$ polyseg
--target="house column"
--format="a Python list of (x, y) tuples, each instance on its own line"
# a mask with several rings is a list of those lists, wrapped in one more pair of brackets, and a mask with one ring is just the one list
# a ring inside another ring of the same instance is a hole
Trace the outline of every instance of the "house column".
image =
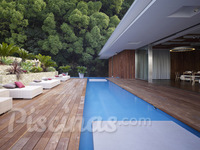
[(153, 79), (153, 52), (152, 45), (148, 45), (148, 82), (150, 83), (154, 82), (152, 81)]
[(112, 71), (112, 76), (111, 76), (113, 79), (113, 55), (112, 57), (112, 69), (111, 67)]

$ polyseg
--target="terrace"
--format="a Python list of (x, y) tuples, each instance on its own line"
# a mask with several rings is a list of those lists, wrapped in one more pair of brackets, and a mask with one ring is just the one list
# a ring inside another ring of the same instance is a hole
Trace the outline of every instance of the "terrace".
[[(99, 120), (89, 120), (93, 117), (100, 117), (105, 123), (109, 122), (108, 117), (116, 117), (120, 123), (124, 118), (130, 120), (135, 117), (136, 123), (141, 118), (150, 119), (150, 122), (158, 123), (156, 127), (152, 125), (150, 128), (143, 128), (139, 134), (131, 133), (130, 137), (127, 137), (127, 131), (119, 135), (123, 140), (130, 139), (132, 145), (140, 143), (138, 148), (159, 150), (163, 148), (168, 150), (171, 145), (175, 150), (177, 145), (181, 149), (195, 149), (199, 150), (200, 122), (200, 103), (199, 99), (200, 95), (200, 80), (192, 82), (185, 81), (185, 82), (175, 81), (175, 74), (191, 70), (196, 74), (199, 69), (199, 58), (200, 54), (199, 47), (200, 24), (199, 20), (200, 12), (200, 4), (198, 0), (192, 2), (186, 1), (174, 1), (136, 0), (121, 22), (105, 45), (99, 55), (101, 59), (109, 59), (109, 78), (107, 80), (101, 79), (91, 81), (85, 78), (81, 79), (71, 78), (65, 82), (63, 82), (52, 89), (44, 90), (42, 94), (30, 100), (18, 99), (13, 99), (13, 109), (0, 115), (0, 149), (45, 149), (92, 150), (105, 149), (100, 146), (104, 145), (108, 149), (133, 149), (122, 142), (109, 139), (110, 135), (115, 135), (115, 132), (105, 136), (106, 132), (94, 132), (93, 128)], [(171, 48), (183, 46), (195, 47), (196, 51), (176, 53), (170, 53)], [(86, 121), (92, 129), (92, 132), (86, 131), (81, 132), (84, 127)], [(60, 78), (57, 74), (59, 72), (53, 72), (51, 76), (57, 75), (52, 80)], [(32, 78), (27, 77), (27, 83), (32, 82)], [(138, 131), (138, 126), (132, 126), (133, 129)], [(149, 137), (152, 141), (145, 140), (145, 137)], [(162, 10), (156, 18), (158, 10)], [(177, 137), (173, 141), (169, 137)], [(122, 148), (116, 147), (121, 143)], [(45, 75), (42, 75), (37, 79), (39, 80)], [(135, 139), (139, 142), (132, 143)], [(150, 149), (148, 146), (156, 146)], [(172, 123), (176, 128), (171, 127)], [(162, 145), (163, 141), (167, 145)], [(35, 78), (36, 80), (36, 76), (29, 75)], [(163, 22), (158, 25), (157, 22)], [(10, 79), (5, 81), (6, 84)]]
[[(79, 148), (82, 121), (87, 79), (82, 79), (72, 78), (67, 81), (60, 84), (59, 86), (55, 87), (51, 90), (46, 90), (40, 95), (31, 100), (13, 99), (13, 109), (10, 111), (0, 116), (0, 149), (58, 149), (78, 150)], [(143, 99), (157, 108), (165, 112), (186, 124), (199, 131), (200, 131), (200, 123), (198, 117), (200, 116), (199, 112), (200, 106), (199, 98), (200, 94), (196, 92), (190, 92), (171, 87), (159, 86), (139, 80), (109, 78), (107, 79), (118, 85), (126, 90)]]
[(0, 116), (0, 149), (65, 149), (78, 149), (79, 145), (80, 134), (85, 93), (86, 89), (87, 79), (71, 79), (66, 82), (64, 82), (60, 85), (56, 87), (51, 90), (46, 90), (40, 95), (36, 97), (31, 100), (23, 100), (21, 99), (13, 100), (13, 109), (10, 111)]

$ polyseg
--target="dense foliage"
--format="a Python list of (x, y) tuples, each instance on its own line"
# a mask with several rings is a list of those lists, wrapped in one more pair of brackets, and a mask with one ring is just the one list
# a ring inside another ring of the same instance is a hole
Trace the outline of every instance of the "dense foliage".
[[(78, 75), (75, 68), (79, 65), (83, 65), (87, 67), (88, 76), (106, 76), (107, 70), (107, 60), (98, 60), (98, 54), (105, 43), (116, 27), (126, 11), (130, 6), (133, 0), (96, 0), (92, 1), (86, 0), (83, 1), (79, 0), (6, 0), (0, 0), (0, 43), (5, 42), (14, 44), (36, 55), (40, 54), (45, 55), (50, 55), (53, 60), (57, 62), (58, 66), (66, 65), (70, 65), (74, 71), (69, 73), (73, 76)], [(26, 56), (26, 51), (22, 51), (21, 55)], [(47, 68), (47, 65), (42, 69)]]

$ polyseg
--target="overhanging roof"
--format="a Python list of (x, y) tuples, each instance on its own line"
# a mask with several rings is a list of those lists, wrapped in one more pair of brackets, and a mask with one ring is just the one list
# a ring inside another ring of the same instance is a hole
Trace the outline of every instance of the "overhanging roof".
[(193, 32), (200, 29), (200, 0), (135, 0), (134, 2), (115, 30), (102, 49), (99, 53), (100, 59), (106, 59), (126, 49), (137, 49), (150, 44), (156, 45), (171, 39)]

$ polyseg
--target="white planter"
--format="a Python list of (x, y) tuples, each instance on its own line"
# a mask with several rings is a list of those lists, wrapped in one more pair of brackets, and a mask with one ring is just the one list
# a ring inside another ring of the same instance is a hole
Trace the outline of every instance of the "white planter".
[(83, 73), (79, 73), (79, 78), (84, 78), (84, 74)]
[(68, 72), (66, 72), (65, 74), (67, 77), (68, 73)]

